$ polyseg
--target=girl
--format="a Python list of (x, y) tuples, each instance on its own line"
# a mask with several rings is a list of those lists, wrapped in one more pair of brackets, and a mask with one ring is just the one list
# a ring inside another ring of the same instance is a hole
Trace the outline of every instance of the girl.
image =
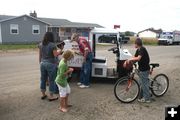
[(68, 103), (68, 97), (70, 93), (70, 89), (69, 85), (67, 81), (69, 75), (73, 72), (73, 68), (68, 68), (67, 63), (70, 60), (74, 57), (74, 55), (73, 51), (69, 50), (68, 50), (64, 52), (62, 57), (63, 57), (59, 64), (58, 69), (58, 70), (57, 74), (56, 79), (55, 81), (59, 89), (60, 99), (60, 106), (59, 110), (63, 112), (67, 112), (67, 107), (69, 106)]

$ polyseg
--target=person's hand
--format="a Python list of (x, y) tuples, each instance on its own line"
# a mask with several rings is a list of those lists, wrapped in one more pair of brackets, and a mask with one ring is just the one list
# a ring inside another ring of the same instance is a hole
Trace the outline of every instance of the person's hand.
[(126, 63), (129, 64), (130, 63), (130, 59), (126, 60)]
[(73, 68), (69, 68), (69, 70), (71, 73), (75, 70)]
[(83, 57), (83, 63), (86, 63), (86, 59), (87, 58)]
[(84, 55), (80, 52), (76, 52), (74, 53), (81, 56)]

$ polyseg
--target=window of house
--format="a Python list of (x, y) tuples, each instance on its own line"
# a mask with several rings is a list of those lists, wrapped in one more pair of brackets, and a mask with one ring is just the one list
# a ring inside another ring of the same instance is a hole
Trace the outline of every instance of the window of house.
[(40, 34), (40, 29), (39, 25), (32, 25), (32, 34)]
[(66, 28), (66, 32), (69, 33), (71, 32), (71, 28)]
[(10, 24), (10, 34), (19, 34), (19, 29), (18, 24)]

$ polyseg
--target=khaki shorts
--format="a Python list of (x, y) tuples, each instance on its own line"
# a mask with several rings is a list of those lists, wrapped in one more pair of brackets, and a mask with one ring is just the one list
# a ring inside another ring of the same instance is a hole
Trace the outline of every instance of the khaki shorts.
[(58, 87), (59, 91), (60, 98), (61, 97), (66, 97), (68, 93), (69, 95), (71, 91), (69, 84), (68, 83), (66, 87), (63, 87), (56, 83)]

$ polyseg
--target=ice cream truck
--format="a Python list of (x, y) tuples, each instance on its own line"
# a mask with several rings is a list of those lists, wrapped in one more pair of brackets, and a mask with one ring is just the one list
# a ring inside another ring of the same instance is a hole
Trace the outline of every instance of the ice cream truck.
[[(132, 57), (131, 53), (126, 49), (122, 49), (121, 44), (121, 40), (120, 33), (118, 30), (114, 29), (96, 28), (94, 29), (92, 29), (89, 34), (88, 41), (91, 47), (93, 54), (94, 57), (92, 63), (92, 70), (91, 75), (92, 77), (105, 78), (119, 78), (127, 74), (127, 70), (122, 67), (125, 60), (130, 59), (128, 58)], [(108, 67), (107, 60), (107, 58), (103, 58), (96, 55), (96, 36), (100, 35), (105, 34), (115, 35), (116, 37), (117, 42), (116, 43), (116, 47), (114, 47), (108, 50), (109, 51), (116, 55), (116, 68), (112, 68)], [(74, 59), (70, 60), (68, 64), (70, 67), (79, 68), (81, 68), (83, 61), (83, 57), (79, 55), (75, 55)], [(71, 49), (77, 52), (79, 51), (79, 47), (77, 43), (75, 42), (70, 42), (70, 40), (64, 40), (65, 44), (64, 49)]]

